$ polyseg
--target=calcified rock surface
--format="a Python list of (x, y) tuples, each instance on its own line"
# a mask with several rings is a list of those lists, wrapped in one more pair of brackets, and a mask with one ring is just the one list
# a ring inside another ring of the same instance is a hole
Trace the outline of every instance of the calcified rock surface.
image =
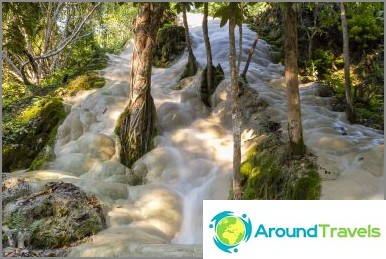
[[(13, 174), (12, 177), (27, 177), (31, 180), (40, 182), (58, 180), (72, 183), (84, 190), (94, 194), (102, 201), (109, 228), (94, 236), (92, 242), (80, 245), (72, 249), (70, 256), (202, 256), (202, 199), (228, 199), (232, 164), (232, 145), (229, 86), (230, 80), (228, 57), (228, 35), (227, 26), (220, 28), (218, 19), (209, 22), (209, 33), (212, 46), (214, 64), (221, 63), (225, 73), (225, 80), (221, 82), (211, 100), (214, 107), (211, 112), (200, 101), (198, 88), (201, 70), (193, 77), (185, 79), (180, 85), (183, 90), (175, 90), (187, 59), (186, 53), (171, 67), (166, 69), (154, 68), (152, 78), (152, 94), (155, 100), (161, 133), (156, 139), (156, 148), (145, 155), (129, 169), (120, 164), (113, 131), (118, 117), (126, 105), (129, 89), (129, 78), (131, 45), (118, 56), (110, 55), (110, 66), (102, 72), (108, 83), (103, 88), (82, 93), (66, 101), (71, 112), (58, 130), (55, 152), (58, 158), (52, 163), (52, 170)], [(344, 113), (330, 111), (326, 106), (326, 99), (315, 96), (315, 85), (301, 85), (302, 112), (305, 143), (317, 156), (321, 174), (323, 178), (322, 199), (383, 199), (383, 135), (372, 129), (357, 125), (349, 125), (344, 118)], [(243, 97), (243, 104), (246, 109), (243, 141), (252, 139), (255, 134), (253, 130), (261, 115), (260, 107), (270, 104), (263, 115), (282, 123), (285, 134), (286, 114), (284, 79), (284, 67), (269, 60), (270, 46), (260, 39), (247, 76), (250, 87), (258, 92), (259, 100), (252, 96)], [(194, 14), (188, 16), (195, 55), (202, 68), (206, 66), (206, 59), (201, 24), (202, 16)], [(255, 36), (253, 32), (244, 26), (243, 59), (245, 61)], [(128, 186), (129, 176), (143, 177), (146, 184), (138, 186)], [(261, 103), (255, 106), (256, 99)], [(342, 135), (342, 129), (348, 134)]]

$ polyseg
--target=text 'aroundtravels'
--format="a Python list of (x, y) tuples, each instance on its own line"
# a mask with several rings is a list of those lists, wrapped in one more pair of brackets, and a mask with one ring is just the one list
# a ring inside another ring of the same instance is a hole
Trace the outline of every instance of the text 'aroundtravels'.
[(260, 224), (254, 236), (256, 238), (262, 237), (271, 238), (277, 237), (278, 238), (316, 238), (320, 237), (327, 238), (377, 238), (381, 237), (381, 229), (377, 227), (373, 227), (372, 225), (368, 225), (365, 227), (354, 227), (356, 228), (330, 226), (330, 224), (316, 224), (310, 228), (296, 227), (292, 228), (274, 227), (270, 227), (266, 228), (264, 224)]

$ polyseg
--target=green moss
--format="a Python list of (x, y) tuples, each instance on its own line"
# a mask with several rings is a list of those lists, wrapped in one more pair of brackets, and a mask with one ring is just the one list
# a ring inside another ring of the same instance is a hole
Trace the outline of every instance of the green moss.
[(89, 90), (103, 87), (105, 84), (105, 79), (97, 74), (93, 72), (90, 72), (85, 74), (76, 77), (72, 80), (64, 87), (57, 91), (57, 94), (64, 95), (74, 96), (75, 95), (80, 91), (85, 90)]
[(292, 195), (292, 199), (297, 200), (314, 200), (319, 199), (320, 195), (321, 187), (321, 180), (319, 174), (314, 170), (310, 170), (305, 176), (301, 177), (297, 180), (293, 189)]
[(247, 161), (243, 162), (240, 169), (240, 173), (242, 177), (249, 177), (249, 176), (251, 173), (253, 169), (253, 163), (252, 165), (251, 161)]
[(242, 199), (266, 199), (270, 200), (277, 199), (318, 199), (320, 194), (320, 178), (316, 170), (316, 163), (309, 157), (304, 157), (300, 159), (295, 159), (291, 158), (287, 144), (279, 140), (276, 135), (272, 134), (260, 136), (259, 140), (255, 146), (246, 154), (246, 159), (242, 164), (240, 170), (243, 188)]
[(40, 151), (36, 158), (32, 161), (30, 168), (32, 170), (36, 170), (44, 168), (47, 164), (49, 162), (53, 160), (55, 156), (54, 153), (55, 138), (56, 138), (58, 128), (66, 117), (66, 113), (65, 113), (63, 104), (59, 106), (57, 111), (59, 116), (59, 119), (57, 123), (52, 129), (49, 134), (48, 139), (46, 143), (44, 148)]
[[(4, 132), (3, 139), (3, 163), (2, 167), (4, 172), (10, 172), (16, 170), (29, 168), (32, 162), (47, 144), (53, 146), (57, 128), (66, 115), (62, 101), (57, 98), (41, 98), (25, 110), (18, 116), (3, 128)], [(33, 168), (39, 168), (43, 163), (40, 158), (34, 163)]]

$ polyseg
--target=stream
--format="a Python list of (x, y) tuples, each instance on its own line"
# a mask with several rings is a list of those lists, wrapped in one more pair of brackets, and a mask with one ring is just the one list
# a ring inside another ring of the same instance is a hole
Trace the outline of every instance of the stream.
[[(50, 170), (22, 173), (38, 181), (59, 180), (72, 183), (86, 191), (95, 194), (101, 201), (107, 214), (108, 228), (94, 236), (92, 242), (82, 244), (72, 249), (70, 256), (180, 256), (202, 256), (202, 200), (207, 199), (228, 199), (231, 181), (233, 144), (230, 116), (230, 96), (226, 89), (230, 86), (228, 26), (220, 28), (218, 19), (209, 19), (209, 31), (214, 65), (220, 62), (226, 77), (220, 84), (212, 100), (214, 107), (210, 110), (200, 102), (198, 91), (202, 69), (206, 64), (205, 46), (202, 35), (202, 14), (189, 14), (188, 18), (194, 53), (201, 68), (195, 76), (181, 81), (182, 90), (177, 90), (178, 80), (187, 61), (186, 52), (169, 68), (153, 68), (151, 92), (154, 98), (161, 131), (156, 138), (156, 147), (141, 158), (129, 169), (120, 164), (114, 131), (115, 122), (128, 102), (130, 65), (132, 44), (119, 55), (110, 55), (110, 65), (100, 73), (107, 79), (104, 88), (84, 92), (66, 100), (66, 106), (70, 113), (59, 128), (55, 149), (56, 159), (52, 162)], [(327, 99), (315, 96), (315, 84), (300, 85), (303, 125), (305, 144), (317, 157), (323, 179), (321, 199), (384, 199), (383, 175), (384, 137), (382, 133), (364, 126), (347, 124), (343, 112), (333, 112), (326, 108)], [(269, 105), (267, 112), (273, 120), (280, 121), (283, 129), (286, 124), (286, 112), (284, 66), (270, 62), (270, 45), (259, 39), (247, 76), (249, 83)], [(243, 61), (245, 61), (256, 34), (243, 25)], [(130, 174), (146, 175), (146, 184), (135, 186), (128, 185), (128, 178)], [(242, 141), (253, 138), (254, 133), (250, 130), (243, 130)], [(347, 134), (341, 135), (342, 129)]]

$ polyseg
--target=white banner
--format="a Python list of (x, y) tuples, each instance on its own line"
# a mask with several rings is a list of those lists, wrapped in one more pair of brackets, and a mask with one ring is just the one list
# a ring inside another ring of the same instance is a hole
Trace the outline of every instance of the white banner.
[(386, 201), (379, 200), (349, 201), (274, 201), (246, 200), (238, 201), (228, 200), (220, 201), (204, 200), (203, 205), (203, 258), (255, 258), (274, 259), (278, 258), (295, 259), (324, 258), (386, 258)]

